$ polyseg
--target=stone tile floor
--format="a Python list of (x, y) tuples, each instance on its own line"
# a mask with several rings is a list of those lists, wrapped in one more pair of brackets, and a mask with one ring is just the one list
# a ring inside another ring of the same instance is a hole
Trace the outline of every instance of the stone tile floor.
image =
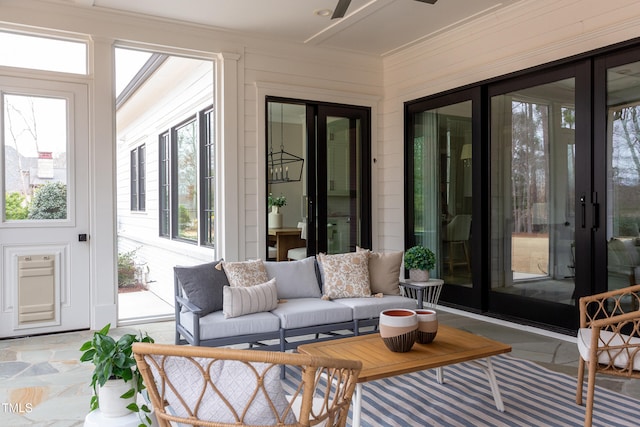
[[(0, 340), (0, 426), (51, 426), (60, 427), (81, 426), (88, 411), (91, 392), (89, 385), (92, 365), (79, 363), (80, 345), (91, 337), (92, 331), (77, 331), (50, 335)], [(578, 356), (575, 339), (519, 325), (512, 324), (449, 309), (441, 308), (438, 313), (440, 322), (500, 341), (511, 344), (513, 349), (511, 356), (534, 361), (553, 370), (576, 376)], [(146, 332), (160, 343), (172, 343), (174, 338), (174, 323), (169, 321), (119, 327), (113, 330), (114, 334)], [(599, 385), (619, 392), (640, 399), (640, 381), (601, 376), (598, 381)]]

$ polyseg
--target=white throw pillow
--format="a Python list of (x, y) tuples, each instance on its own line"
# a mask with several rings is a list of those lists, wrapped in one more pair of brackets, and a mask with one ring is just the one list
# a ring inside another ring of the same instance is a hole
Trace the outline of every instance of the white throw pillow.
[(273, 310), (277, 307), (278, 303), (276, 280), (275, 278), (264, 283), (252, 286), (244, 287), (237, 287), (225, 286), (223, 289), (223, 313), (226, 318), (238, 317), (243, 315)]

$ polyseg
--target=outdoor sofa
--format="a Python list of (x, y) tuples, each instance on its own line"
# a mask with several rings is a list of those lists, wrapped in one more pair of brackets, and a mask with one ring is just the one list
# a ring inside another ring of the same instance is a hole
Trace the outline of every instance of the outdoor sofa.
[(392, 308), (417, 308), (417, 300), (401, 295), (399, 280), (403, 252), (381, 253), (360, 250), (349, 254), (321, 255), (297, 261), (271, 262), (259, 260), (236, 262), (219, 261), (188, 267), (174, 267), (176, 326), (175, 344), (190, 344), (196, 346), (225, 346), (243, 344), (264, 349), (286, 351), (306, 342), (348, 335), (358, 335), (375, 330), (381, 310)]

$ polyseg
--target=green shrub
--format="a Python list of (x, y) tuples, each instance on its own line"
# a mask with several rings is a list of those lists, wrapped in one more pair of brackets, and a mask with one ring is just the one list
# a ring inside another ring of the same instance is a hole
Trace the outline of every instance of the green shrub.
[(435, 254), (429, 249), (425, 247), (421, 246), (415, 246), (405, 251), (404, 262), (405, 268), (408, 270), (414, 269), (421, 270), (432, 270), (435, 266), (436, 259), (435, 258)]
[(118, 254), (118, 287), (125, 287), (133, 285), (136, 283), (136, 275), (135, 258), (137, 249), (134, 250)]
[(22, 220), (27, 219), (28, 215), (28, 206), (25, 199), (25, 196), (18, 192), (14, 192), (10, 193), (7, 193), (5, 197), (5, 216), (7, 220)]
[(34, 194), (33, 199), (29, 207), (28, 219), (67, 219), (67, 188), (65, 184), (58, 182), (50, 182), (37, 188)]

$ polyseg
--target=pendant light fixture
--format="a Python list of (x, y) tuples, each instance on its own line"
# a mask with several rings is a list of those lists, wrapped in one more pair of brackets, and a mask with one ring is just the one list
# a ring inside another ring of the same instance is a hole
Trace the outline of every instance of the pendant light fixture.
[(284, 150), (284, 104), (280, 102), (280, 151), (274, 152), (273, 148), (274, 143), (273, 136), (273, 110), (275, 103), (269, 103), (269, 123), (270, 127), (269, 142), (269, 151), (267, 161), (268, 184), (274, 184), (301, 181), (304, 162), (303, 158)]

